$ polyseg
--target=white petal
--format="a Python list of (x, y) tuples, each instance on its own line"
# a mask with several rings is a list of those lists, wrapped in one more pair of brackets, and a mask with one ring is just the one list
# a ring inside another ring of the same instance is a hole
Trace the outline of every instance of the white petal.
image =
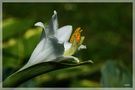
[(71, 48), (72, 44), (68, 42), (65, 42), (64, 45), (65, 50), (63, 51), (66, 51)]
[(57, 62), (65, 60), (69, 60), (69, 59), (73, 60), (77, 63), (81, 62), (79, 60), (79, 59), (73, 56), (61, 56), (63, 57), (58, 57), (54, 60)]
[(78, 64), (80, 62), (78, 58), (73, 56), (64, 56), (64, 58), (69, 59), (74, 59)]
[(36, 25), (34, 26), (38, 26), (43, 28), (41, 35), (41, 39), (40, 40), (44, 38), (46, 38), (46, 33), (44, 24), (42, 22), (38, 22), (34, 24)]
[(39, 22), (35, 23), (35, 26), (38, 26), (43, 28), (44, 30), (45, 28), (45, 27), (43, 23), (42, 22)]
[(55, 35), (58, 40), (62, 43), (67, 42), (69, 39), (72, 32), (72, 26), (70, 25), (66, 25), (68, 26), (64, 26), (57, 30), (56, 34)]
[(53, 24), (54, 28), (54, 30), (57, 30), (58, 28), (58, 24), (57, 13), (55, 9), (54, 11), (54, 15), (52, 17)]
[(45, 44), (46, 40), (44, 39), (42, 39), (36, 47), (33, 52), (29, 60), (29, 62), (34, 62), (35, 61), (35, 57), (36, 59), (37, 57), (41, 52), (45, 50), (45, 47), (44, 49), (46, 42)]
[(20, 71), (28, 67), (33, 65), (33, 64), (36, 60), (37, 56), (44, 50), (45, 44), (45, 39), (42, 39), (38, 44), (31, 55), (29, 60), (26, 65), (23, 66), (19, 71)]
[(41, 47), (44, 46), (42, 41), (44, 40), (41, 40), (41, 41), (36, 48), (32, 54), (32, 55), (28, 62), (24, 67), (19, 70), (19, 71), (23, 69), (27, 68), (33, 65), (44, 62), (56, 60), (56, 58), (61, 57), (62, 57), (64, 52), (64, 48), (63, 44), (59, 44), (57, 39), (53, 38), (48, 38), (50, 39), (47, 39), (45, 46), (46, 47)]
[(50, 36), (55, 34), (55, 33), (58, 28), (58, 23), (57, 16), (57, 12), (55, 10), (54, 13), (49, 23), (48, 28), (46, 31), (47, 31), (47, 35)]
[[(43, 50), (44, 50), (45, 44), (46, 43), (45, 30), (43, 29), (42, 33), (41, 34), (41, 38), (40, 42), (39, 42), (31, 55), (30, 60), (28, 61), (34, 60), (35, 57)], [(39, 26), (43, 28), (44, 28), (44, 25), (42, 22), (38, 22), (34, 25), (37, 26)]]
[(80, 45), (78, 49), (79, 50), (83, 49), (87, 49), (86, 45)]
[(63, 59), (60, 60), (68, 59), (72, 59), (76, 61), (78, 64), (80, 62), (78, 58), (73, 56), (64, 56)]
[(54, 10), (54, 14), (57, 14), (56, 10)]
[(58, 43), (57, 39), (53, 38), (49, 38), (46, 42), (45, 46), (42, 48), (42, 51), (41, 49), (38, 55), (35, 56), (37, 57), (31, 58), (30, 57), (29, 63), (33, 63), (33, 64), (47, 61), (50, 61), (54, 59), (63, 55), (64, 51), (64, 46), (63, 45)]
[(64, 47), (61, 43), (60, 45), (57, 40), (53, 38), (50, 38), (47, 42), (46, 47), (45, 45), (45, 50), (41, 53), (39, 54), (41, 55), (37, 56), (37, 58), (39, 61), (43, 61), (41, 60), (46, 61), (50, 61), (55, 58), (58, 57), (62, 56), (64, 52)]

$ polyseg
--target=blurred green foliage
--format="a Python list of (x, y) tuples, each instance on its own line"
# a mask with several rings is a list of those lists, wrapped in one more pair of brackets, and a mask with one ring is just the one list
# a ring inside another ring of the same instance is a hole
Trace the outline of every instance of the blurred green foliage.
[[(110, 59), (122, 67), (122, 69), (118, 69), (126, 75), (131, 75), (128, 79), (125, 75), (127, 81), (131, 81), (124, 84), (131, 84), (128, 86), (132, 86), (132, 81), (131, 83), (132, 78), (132, 3), (3, 3), (3, 80), (8, 76), (20, 68), (28, 61), (31, 54), (36, 45), (39, 41), (41, 30), (40, 28), (33, 27), (35, 22), (40, 21), (46, 23), (48, 23), (53, 13), (53, 10), (56, 10), (58, 13), (59, 26), (67, 25), (68, 24), (73, 26), (73, 30), (80, 26), (83, 30), (82, 34), (85, 36), (84, 44), (87, 45), (87, 50), (82, 50), (75, 55), (82, 60), (88, 60), (90, 59), (94, 61), (93, 65), (80, 66), (73, 68), (56, 71), (43, 75), (37, 77), (21, 85), (20, 87), (103, 87), (101, 86), (108, 87), (108, 86), (115, 87), (124, 87), (123, 80), (122, 85), (114, 84), (108, 83), (108, 76), (113, 78), (117, 77), (119, 83), (121, 80), (119, 74), (116, 74), (117, 66), (112, 63), (112, 67), (107, 69), (100, 69), (107, 64), (106, 62)], [(112, 71), (110, 76), (108, 71)], [(105, 81), (103, 82), (100, 81)]]

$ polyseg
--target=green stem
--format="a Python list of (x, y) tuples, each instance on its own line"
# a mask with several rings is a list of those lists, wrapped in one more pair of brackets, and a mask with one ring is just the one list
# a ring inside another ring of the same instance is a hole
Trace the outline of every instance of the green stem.
[(44, 73), (50, 72), (52, 71), (61, 69), (66, 68), (78, 66), (86, 64), (90, 64), (92, 62), (87, 61), (85, 62), (80, 63), (76, 64), (69, 64), (57, 62), (46, 62), (34, 65), (28, 68), (18, 72), (16, 72), (8, 77), (8, 79), (7, 77), (5, 81), (4, 79), (3, 86), (4, 87), (16, 87), (23, 83), (24, 82), (33, 78)]

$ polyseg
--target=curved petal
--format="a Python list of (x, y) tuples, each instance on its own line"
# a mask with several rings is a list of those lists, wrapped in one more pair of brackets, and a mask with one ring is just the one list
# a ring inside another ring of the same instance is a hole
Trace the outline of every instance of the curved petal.
[(48, 26), (48, 29), (45, 31), (47, 31), (47, 35), (50, 36), (55, 34), (57, 29), (58, 29), (58, 24), (57, 13), (54, 9), (54, 14), (53, 14)]
[(46, 38), (46, 33), (44, 24), (41, 22), (37, 22), (37, 24), (36, 22), (34, 26), (38, 26), (42, 28), (43, 28), (41, 35), (40, 41), (41, 40), (44, 38)]
[(80, 45), (78, 48), (78, 50), (87, 49), (86, 45)]
[(29, 62), (33, 62), (38, 55), (43, 51), (46, 49), (44, 48), (46, 43), (45, 44), (46, 40), (44, 39), (42, 39), (38, 44), (31, 55), (30, 60), (29, 58)]
[(58, 28), (58, 22), (57, 13), (54, 9), (54, 15), (52, 16), (53, 26), (54, 30), (57, 30)]
[(30, 57), (29, 63), (36, 64), (42, 62), (50, 61), (54, 59), (63, 55), (64, 51), (64, 46), (63, 45), (58, 43), (57, 39), (53, 38), (48, 38), (46, 42), (46, 45), (42, 48), (43, 49), (39, 51), (41, 52), (37, 55), (35, 56), (37, 57), (31, 58)]
[(38, 26), (43, 28), (44, 29), (45, 29), (44, 24), (41, 22), (37, 22), (37, 24), (36, 22), (34, 26)]
[(76, 61), (78, 64), (80, 62), (78, 58), (73, 56), (64, 56), (65, 59), (72, 59)]
[(45, 45), (45, 39), (42, 39), (38, 44), (31, 55), (29, 60), (26, 65), (23, 66), (19, 71), (20, 71), (32, 65), (33, 65), (33, 64), (35, 61), (37, 57), (45, 48), (44, 49)]
[(41, 38), (40, 42), (39, 42), (31, 55), (30, 60), (28, 61), (34, 60), (34, 57), (35, 59), (37, 55), (43, 50), (44, 50), (45, 44), (46, 43), (45, 30), (44, 29), (45, 28), (43, 23), (42, 22), (38, 22), (34, 25), (37, 26), (42, 27), (43, 29), (43, 30), (41, 34)]
[(23, 70), (24, 69), (29, 67), (30, 66), (40, 63), (50, 61), (56, 60), (56, 58), (61, 57), (63, 56), (64, 50), (64, 45), (63, 44), (59, 44), (57, 39), (55, 38), (48, 38), (46, 42), (46, 43), (45, 47), (42, 47), (43, 42), (41, 42), (45, 40), (41, 40), (41, 41), (36, 48), (32, 54), (32, 55), (27, 64), (22, 67), (19, 71)]
[(71, 35), (72, 31), (72, 26), (71, 25), (68, 25), (64, 26), (57, 30), (56, 34), (55, 32), (55, 37), (57, 38), (59, 42), (63, 43), (68, 41)]
[(59, 61), (71, 59), (75, 61), (77, 63), (79, 63), (80, 62), (78, 58), (73, 56), (64, 56), (57, 59), (57, 61)]

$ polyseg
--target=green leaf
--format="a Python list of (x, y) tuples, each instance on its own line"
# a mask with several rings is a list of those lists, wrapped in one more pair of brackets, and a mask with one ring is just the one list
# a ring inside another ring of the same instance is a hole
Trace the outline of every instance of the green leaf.
[(78, 66), (87, 64), (91, 64), (91, 61), (87, 61), (78, 63), (59, 62), (55, 62), (49, 61), (51, 62), (45, 62), (34, 65), (21, 71), (17, 72), (16, 72), (8, 77), (3, 83), (3, 87), (16, 87), (23, 83), (24, 82), (33, 78), (39, 75), (53, 71), (66, 68)]

